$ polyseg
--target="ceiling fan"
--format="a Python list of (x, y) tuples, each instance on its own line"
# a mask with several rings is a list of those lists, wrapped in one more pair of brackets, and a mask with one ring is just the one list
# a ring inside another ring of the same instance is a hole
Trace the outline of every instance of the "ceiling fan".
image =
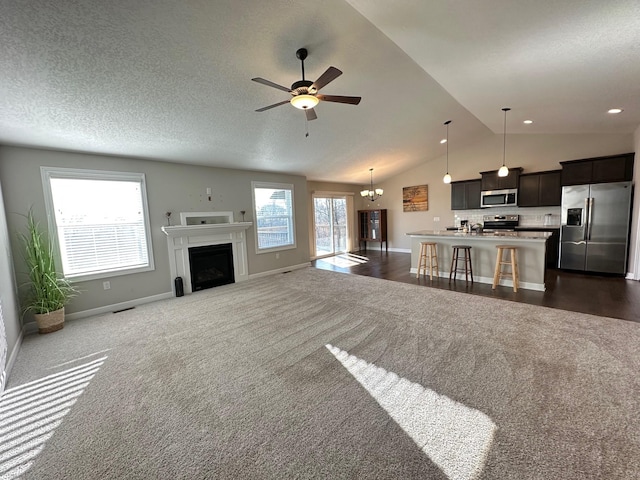
[(296, 51), (296, 57), (301, 60), (302, 70), (302, 79), (293, 83), (290, 88), (275, 83), (259, 77), (252, 78), (252, 81), (284, 91), (291, 94), (292, 98), (256, 110), (256, 112), (261, 112), (290, 102), (295, 107), (304, 110), (306, 115), (307, 120), (315, 120), (317, 116), (313, 108), (321, 101), (358, 105), (362, 97), (326, 95), (319, 94), (318, 91), (342, 74), (341, 70), (331, 66), (314, 82), (305, 79), (304, 61), (307, 57), (308, 53), (305, 48), (301, 48)]

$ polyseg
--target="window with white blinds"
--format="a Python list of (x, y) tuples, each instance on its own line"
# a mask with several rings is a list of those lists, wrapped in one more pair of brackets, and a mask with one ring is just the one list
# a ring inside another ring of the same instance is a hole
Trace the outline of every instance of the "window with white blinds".
[(253, 203), (256, 222), (256, 253), (262, 252), (296, 248), (294, 217), (293, 185), (261, 182), (252, 182)]
[(85, 280), (152, 270), (153, 265), (144, 174), (41, 167), (50, 228), (52, 232), (56, 232), (62, 266), (65, 277)]

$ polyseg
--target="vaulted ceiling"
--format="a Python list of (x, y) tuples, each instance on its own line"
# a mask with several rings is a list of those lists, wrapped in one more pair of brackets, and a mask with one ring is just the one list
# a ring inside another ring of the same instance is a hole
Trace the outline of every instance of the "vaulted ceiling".
[[(503, 107), (510, 107), (509, 133), (632, 133), (640, 124), (640, 3), (636, 0), (536, 0), (459, 0), (455, 1), (411, 0), (392, 2), (384, 0), (266, 0), (135, 0), (0, 0), (0, 143), (154, 159), (214, 166), (304, 174), (310, 179), (367, 184), (371, 166), (378, 181), (443, 154), (444, 121), (451, 119), (450, 135), (460, 145), (503, 131)], [(288, 93), (250, 81), (258, 76), (288, 87), (302, 77), (295, 51), (303, 46), (310, 52), (305, 64), (306, 79), (315, 80), (331, 65), (345, 72), (320, 93), (363, 97), (359, 106), (322, 102), (316, 108), (318, 119), (307, 123), (304, 113), (287, 104), (259, 113), (254, 110), (290, 98)], [(614, 106), (625, 110), (619, 115), (606, 114)]]

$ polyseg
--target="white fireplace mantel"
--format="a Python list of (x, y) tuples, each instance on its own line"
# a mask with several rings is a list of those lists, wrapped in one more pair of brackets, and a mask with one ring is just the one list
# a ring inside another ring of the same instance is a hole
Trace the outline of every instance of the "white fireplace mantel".
[(191, 276), (189, 261), (189, 248), (212, 245), (231, 244), (232, 248), (235, 282), (248, 280), (247, 248), (246, 243), (246, 230), (252, 226), (253, 222), (235, 222), (233, 223), (222, 223), (187, 225), (163, 226), (162, 231), (168, 236), (168, 251), (169, 255), (172, 289), (175, 277), (182, 277), (184, 293), (188, 294), (192, 293)]
[(164, 226), (163, 225), (162, 230), (167, 236), (172, 237), (211, 235), (211, 234), (216, 235), (229, 233), (233, 233), (245, 230), (252, 226), (252, 222), (236, 222), (238, 223), (218, 224), (186, 225)]

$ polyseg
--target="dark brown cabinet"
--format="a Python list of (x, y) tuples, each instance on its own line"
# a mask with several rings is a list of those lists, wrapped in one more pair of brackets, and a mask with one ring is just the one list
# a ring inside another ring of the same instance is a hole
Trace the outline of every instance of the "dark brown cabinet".
[(561, 170), (552, 171), (540, 172), (520, 175), (519, 179), (518, 194), (518, 206), (523, 207), (554, 206), (560, 206), (562, 192), (561, 183)]
[(358, 213), (359, 237), (359, 249), (362, 242), (364, 245), (364, 251), (367, 247), (367, 242), (380, 242), (381, 251), (383, 241), (388, 252), (387, 233), (387, 209), (379, 209), (377, 210), (359, 210)]
[(633, 171), (634, 153), (626, 154), (560, 162), (562, 167), (561, 185), (571, 185), (590, 184), (629, 181), (633, 180)]
[(481, 190), (481, 180), (471, 180), (452, 182), (451, 185), (451, 210), (458, 210), (475, 209), (480, 208)]
[(509, 174), (505, 177), (499, 177), (497, 170), (492, 171), (480, 172), (482, 177), (481, 182), (481, 190), (484, 191), (510, 189), (514, 189), (518, 188), (519, 177), (522, 171), (522, 167), (509, 168)]

